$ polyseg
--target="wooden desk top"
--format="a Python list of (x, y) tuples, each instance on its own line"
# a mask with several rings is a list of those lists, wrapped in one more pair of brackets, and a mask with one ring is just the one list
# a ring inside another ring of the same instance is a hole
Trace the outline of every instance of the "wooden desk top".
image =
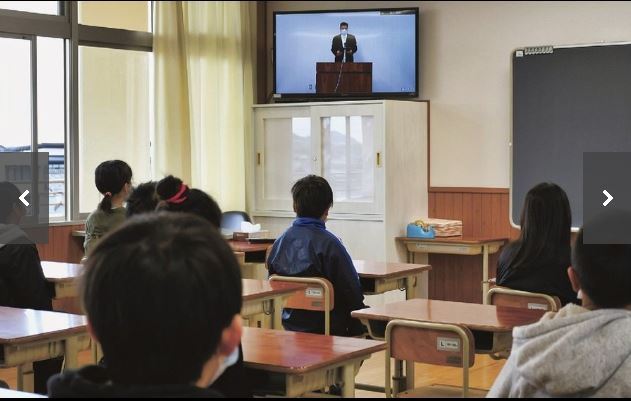
[(509, 239), (506, 237), (471, 237), (455, 236), (453, 237), (437, 237), (433, 239), (418, 238), (410, 237), (396, 237), (395, 240), (402, 242), (414, 242), (419, 243), (423, 242), (432, 243), (455, 244), (476, 245), (484, 245), (489, 243), (500, 242), (507, 242)]
[(242, 279), (243, 291), (243, 301), (250, 301), (267, 297), (288, 294), (308, 288), (305, 284), (278, 282), (270, 282), (266, 280)]
[(84, 267), (83, 265), (79, 264), (56, 262), (42, 261), (41, 264), (46, 280), (53, 283), (58, 282), (71, 281), (77, 279), (83, 271)]
[(244, 327), (242, 342), (244, 357), (244, 363), (246, 367), (287, 374), (303, 374), (324, 367), (329, 366), (384, 350), (386, 346), (385, 342), (370, 340), (329, 336), (313, 334)]
[(40, 340), (63, 337), (72, 334), (87, 332), (87, 327), (86, 320), (84, 316), (53, 312), (22, 309), (4, 307), (0, 307), (0, 344), (18, 345), (24, 343)]
[(393, 278), (404, 277), (420, 273), (431, 270), (431, 266), (422, 264), (395, 263), (383, 262), (377, 262), (361, 260), (352, 260), (358, 274), (362, 278)]
[(43, 395), (25, 392), (19, 391), (9, 390), (1, 388), (0, 389), (0, 399), (4, 399), (27, 398), (47, 398), (47, 397)]
[(413, 299), (405, 301), (393, 303), (378, 307), (359, 310), (350, 313), (353, 317), (367, 320), (388, 321), (396, 319), (452, 324), (462, 324), (471, 330), (491, 332), (511, 332), (513, 327), (526, 325), (537, 322), (541, 318), (545, 311), (522, 308), (504, 307), (490, 305), (421, 299)]
[(228, 242), (232, 248), (236, 252), (246, 252), (244, 253), (253, 252), (263, 252), (268, 251), (266, 250), (274, 244), (271, 243), (261, 243), (253, 244), (246, 241), (237, 241), (229, 240)]
[(84, 230), (75, 230), (71, 232), (71, 235), (75, 237), (85, 237), (86, 233), (86, 231)]

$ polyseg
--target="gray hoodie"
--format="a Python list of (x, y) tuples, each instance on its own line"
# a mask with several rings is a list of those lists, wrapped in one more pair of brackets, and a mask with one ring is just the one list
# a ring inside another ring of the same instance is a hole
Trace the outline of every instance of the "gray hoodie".
[(623, 309), (603, 309), (592, 311), (573, 304), (569, 304), (556, 313), (547, 313), (538, 323), (513, 329), (513, 348), (510, 356), (487, 396), (492, 397), (631, 397), (631, 311)]

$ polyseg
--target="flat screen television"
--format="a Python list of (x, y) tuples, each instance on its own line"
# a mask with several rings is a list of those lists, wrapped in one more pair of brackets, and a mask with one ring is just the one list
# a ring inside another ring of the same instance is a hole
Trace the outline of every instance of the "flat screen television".
[(363, 98), (418, 97), (418, 52), (419, 8), (414, 8), (389, 9), (283, 12), (274, 12), (274, 98), (279, 99), (316, 98)]

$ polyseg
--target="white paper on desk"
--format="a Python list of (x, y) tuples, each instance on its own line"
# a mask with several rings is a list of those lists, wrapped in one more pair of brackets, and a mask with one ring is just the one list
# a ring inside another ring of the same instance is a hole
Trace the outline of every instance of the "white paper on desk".
[(241, 232), (248, 233), (253, 233), (261, 231), (261, 225), (259, 224), (254, 225), (249, 222), (241, 222)]

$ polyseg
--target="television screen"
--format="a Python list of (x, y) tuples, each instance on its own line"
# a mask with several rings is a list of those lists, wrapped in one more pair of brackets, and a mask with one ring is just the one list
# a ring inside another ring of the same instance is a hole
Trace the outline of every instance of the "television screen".
[(283, 96), (357, 96), (361, 97), (387, 95), (418, 96), (418, 59), (417, 55), (418, 21), (418, 8), (406, 9), (299, 12), (278, 12), (274, 14), (274, 93)]

